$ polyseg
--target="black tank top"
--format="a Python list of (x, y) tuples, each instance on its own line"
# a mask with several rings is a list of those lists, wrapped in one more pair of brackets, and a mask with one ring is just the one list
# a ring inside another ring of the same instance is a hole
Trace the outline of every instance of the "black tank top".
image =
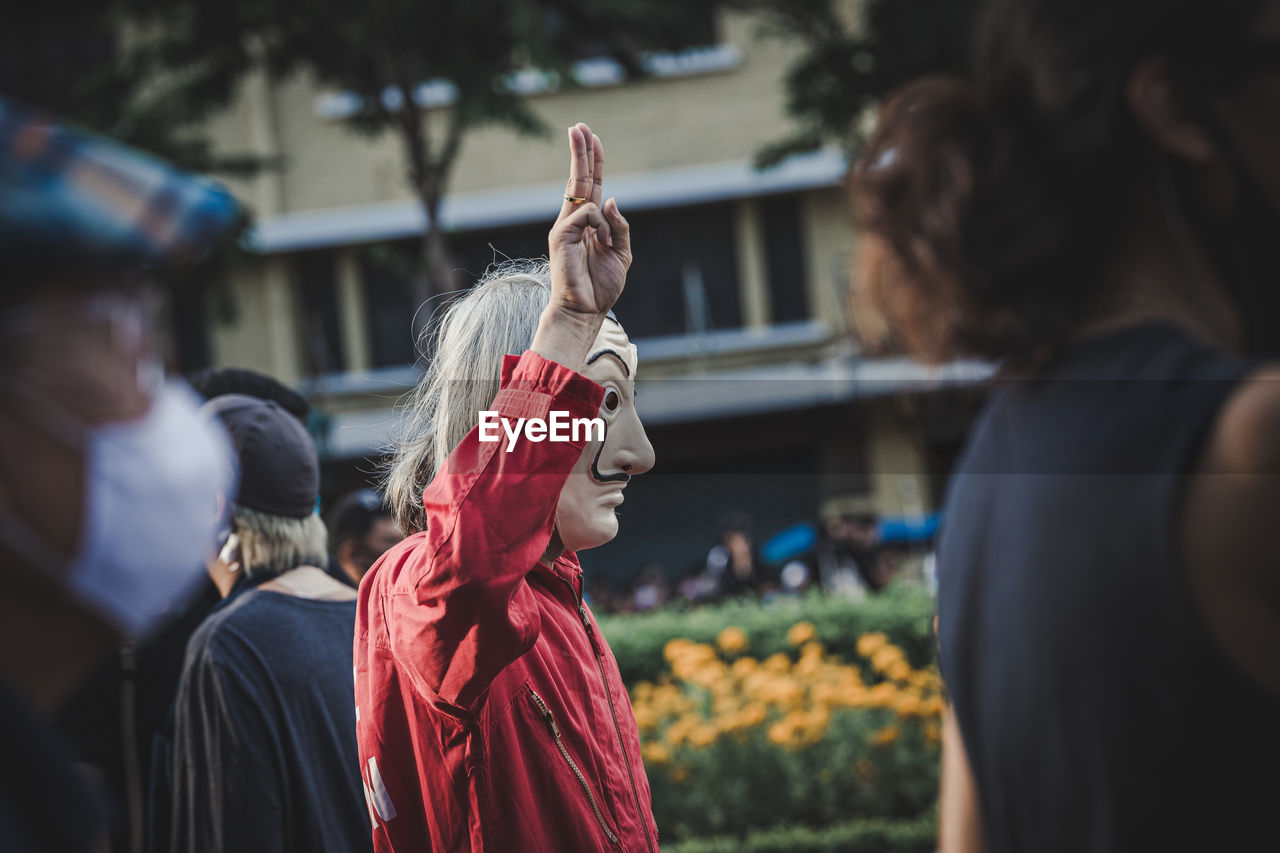
[(1146, 324), (1099, 338), (1071, 350), (1037, 380), (999, 382), (976, 427), (949, 490), (938, 555), (940, 659), (977, 782), (989, 852), (1041, 853), (1096, 851), (1280, 851), (1280, 701), (1243, 676), (1214, 644), (1190, 602), (1178, 547), (1179, 496), (1207, 432), (1249, 365), (1202, 348), (1176, 328)]

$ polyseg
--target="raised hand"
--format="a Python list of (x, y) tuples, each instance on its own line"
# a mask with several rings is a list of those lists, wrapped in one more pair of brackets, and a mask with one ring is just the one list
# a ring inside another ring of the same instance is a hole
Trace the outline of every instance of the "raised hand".
[(566, 199), (548, 237), (552, 282), (551, 306), (580, 314), (602, 316), (610, 310), (621, 294), (632, 258), (629, 227), (612, 196), (601, 205), (604, 163), (603, 144), (585, 123), (579, 123), (568, 129), (571, 151), (570, 175), (565, 192)]

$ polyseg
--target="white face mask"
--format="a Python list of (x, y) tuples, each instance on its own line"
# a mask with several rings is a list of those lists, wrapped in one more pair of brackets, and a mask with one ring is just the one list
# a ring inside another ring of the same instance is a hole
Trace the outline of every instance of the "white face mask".
[(79, 553), (68, 559), (12, 513), (0, 520), (0, 538), (33, 562), (54, 570), (76, 599), (100, 614), (126, 636), (139, 636), (162, 615), (181, 606), (205, 572), (204, 562), (212, 550), (220, 503), (231, 498), (235, 481), (232, 446), (222, 426), (199, 415), (199, 398), (183, 384), (171, 382), (159, 389), (147, 414), (137, 420), (106, 424), (85, 430), (79, 442), (85, 461), (85, 509)]

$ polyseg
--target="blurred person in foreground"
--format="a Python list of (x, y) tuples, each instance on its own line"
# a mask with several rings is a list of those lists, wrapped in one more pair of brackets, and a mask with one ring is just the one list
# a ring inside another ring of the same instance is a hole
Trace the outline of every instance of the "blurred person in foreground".
[[(382, 557), (362, 582), (355, 654), (360, 762), (378, 851), (657, 850), (658, 844), (634, 715), (614, 658), (583, 598), (583, 574), (574, 552), (609, 542), (619, 530), (615, 509), (629, 480), (653, 466), (654, 454), (635, 410), (636, 349), (610, 310), (621, 294), (631, 259), (629, 227), (612, 199), (601, 204), (604, 159), (602, 143), (583, 123), (568, 129), (573, 156), (565, 202), (550, 234), (550, 264), (522, 263), (496, 269), (448, 309), (389, 476), (388, 495), (407, 539)], [(481, 410), (496, 411), (511, 424), (560, 410), (573, 418), (602, 418), (605, 433), (564, 441), (481, 442), (477, 425)]]
[(1002, 360), (1002, 376), (974, 430), (949, 492), (938, 554), (940, 651), (954, 710), (946, 721), (941, 822), (944, 850), (1037, 851), (1244, 850), (1275, 846), (1274, 806), (1280, 794), (1280, 565), (1274, 535), (1280, 492), (1280, 371), (1257, 360), (1280, 349), (1280, 7), (1273, 0), (991, 0), (982, 19), (976, 84), (943, 78), (918, 82), (890, 100), (853, 173), (857, 218), (883, 254), (882, 299), (908, 347), (928, 359), (974, 354)]
[[(171, 713), (190, 636), (222, 597), (206, 573), (188, 602), (177, 602), (155, 631), (140, 639), (128, 638), (118, 644), (115, 654), (58, 707), (57, 724), (72, 746), (76, 760), (97, 773), (109, 812), (114, 812), (111, 831), (112, 850), (134, 850), (150, 833), (163, 833), (169, 817), (166, 799), (159, 815), (147, 807), (153, 780), (167, 792), (170, 776)], [(309, 404), (300, 395), (264, 374), (242, 369), (206, 369), (189, 378), (193, 389), (205, 399), (225, 393), (241, 393), (276, 401), (304, 421)], [(215, 559), (221, 540), (207, 559)]]
[(357, 772), (351, 650), (355, 618), (355, 591), (326, 574), (326, 533), (316, 509), (320, 470), (315, 447), (300, 422), (275, 402), (234, 394), (213, 398), (204, 408), (222, 420), (236, 448), (241, 486), (231, 509), (230, 533), (208, 573), (224, 599), (190, 639), (174, 712), (171, 851), (356, 851), (370, 848), (369, 826)]
[(45, 720), (122, 639), (140, 637), (188, 594), (212, 545), (220, 498), (235, 487), (229, 447), (222, 429), (199, 416), (197, 397), (178, 382), (165, 382), (150, 339), (151, 319), (142, 268), (196, 258), (233, 224), (237, 210), (229, 195), (212, 184), (179, 173), (123, 146), (58, 125), (36, 112), (0, 97), (0, 262), (6, 274), (0, 304), (0, 583), (0, 847), (12, 852), (106, 850), (104, 815)]
[(330, 574), (353, 587), (358, 587), (363, 576), (380, 556), (404, 538), (396, 524), (390, 508), (378, 493), (369, 489), (360, 489), (342, 496), (334, 504), (326, 516), (330, 553)]

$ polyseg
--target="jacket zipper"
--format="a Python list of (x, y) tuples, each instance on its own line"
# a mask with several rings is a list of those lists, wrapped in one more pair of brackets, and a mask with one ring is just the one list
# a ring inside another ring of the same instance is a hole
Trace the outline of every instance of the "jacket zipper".
[(620, 849), (620, 843), (618, 837), (610, 830), (596, 800), (584, 775), (568, 752), (562, 741), (560, 730), (549, 707), (538, 693), (530, 687), (529, 693), (540, 714), (544, 719), (554, 739), (557, 748), (577, 779), (589, 802), (599, 824), (612, 846)]
[[(562, 581), (568, 585), (574, 597), (579, 615), (593, 652), (602, 681), (619, 746), (623, 756), (640, 822), (649, 853), (654, 853), (654, 847), (647, 828), (643, 823), (643, 808), (640, 801), (632, 767), (620, 727), (615, 706), (600, 652), (597, 646), (594, 632), (584, 605), (578, 592), (570, 581), (561, 577)], [(656, 827), (656, 818), (653, 825)]]

